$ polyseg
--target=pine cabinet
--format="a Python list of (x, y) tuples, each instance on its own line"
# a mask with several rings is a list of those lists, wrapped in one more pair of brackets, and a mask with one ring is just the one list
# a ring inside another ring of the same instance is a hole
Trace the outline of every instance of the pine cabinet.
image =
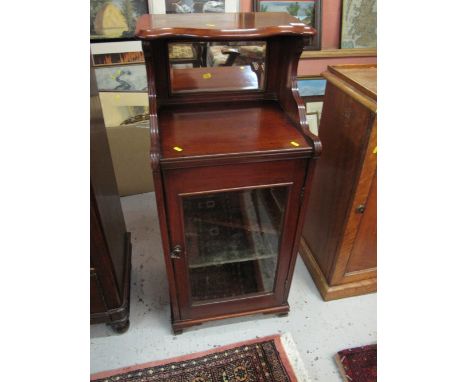
[(375, 65), (343, 65), (329, 67), (327, 72), (323, 74), (327, 82), (319, 134), (324, 150), (316, 169), (301, 241), (301, 254), (323, 298), (329, 300), (376, 291), (377, 281), (377, 114), (377, 69)]

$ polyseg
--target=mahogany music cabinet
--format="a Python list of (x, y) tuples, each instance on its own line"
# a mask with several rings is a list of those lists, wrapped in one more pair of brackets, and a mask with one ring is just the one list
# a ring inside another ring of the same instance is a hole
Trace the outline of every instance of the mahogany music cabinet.
[[(301, 206), (308, 197), (315, 161), (320, 152), (320, 140), (310, 133), (306, 122), (304, 105), (299, 96), (296, 81), (297, 64), (304, 46), (314, 34), (314, 30), (286, 13), (225, 13), (227, 14), (144, 15), (138, 21), (136, 34), (142, 41), (147, 71), (150, 109), (151, 159), (165, 261), (169, 284), (173, 331), (178, 334), (187, 327), (212, 320), (258, 313), (286, 314), (289, 310), (288, 297), (304, 215)], [(204, 55), (200, 60), (201, 66), (171, 61), (167, 52), (177, 50), (178, 45), (196, 44)]]
[(324, 300), (332, 300), (376, 291), (377, 285), (377, 142), (377, 65), (338, 65), (329, 67), (323, 75), (327, 82), (319, 134), (324, 146), (324, 150), (316, 169), (301, 241), (301, 254)]

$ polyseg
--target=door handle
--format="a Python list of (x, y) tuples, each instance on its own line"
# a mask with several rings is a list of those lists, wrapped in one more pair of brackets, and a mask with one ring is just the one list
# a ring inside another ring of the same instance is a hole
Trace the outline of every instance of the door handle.
[(180, 245), (176, 245), (172, 250), (170, 253), (170, 257), (173, 259), (180, 259), (182, 254), (182, 247)]

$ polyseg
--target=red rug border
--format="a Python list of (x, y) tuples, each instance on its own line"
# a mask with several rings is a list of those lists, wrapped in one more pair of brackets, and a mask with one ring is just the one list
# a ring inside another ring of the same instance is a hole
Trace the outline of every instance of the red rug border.
[(169, 363), (179, 362), (196, 358), (234, 348), (244, 345), (248, 345), (259, 342), (274, 340), (279, 355), (288, 375), (291, 379), (291, 382), (298, 382), (297, 378), (281, 341), (281, 335), (277, 334), (259, 338), (221, 346), (209, 350), (197, 352), (157, 361), (153, 361), (145, 363), (99, 372), (91, 375), (91, 381), (104, 378), (108, 378), (116, 374), (128, 373), (143, 368), (153, 367)]

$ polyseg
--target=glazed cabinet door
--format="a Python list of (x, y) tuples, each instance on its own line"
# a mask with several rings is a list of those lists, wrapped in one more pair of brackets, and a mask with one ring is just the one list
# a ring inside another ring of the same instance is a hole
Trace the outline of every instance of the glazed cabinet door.
[(267, 163), (243, 164), (168, 171), (164, 176), (166, 185), (171, 244), (171, 257), (175, 271), (181, 319), (193, 319), (278, 306), (286, 304), (285, 291), (286, 279), (291, 262), (292, 248), (298, 217), (300, 192), (303, 185), (306, 161), (292, 160)]

